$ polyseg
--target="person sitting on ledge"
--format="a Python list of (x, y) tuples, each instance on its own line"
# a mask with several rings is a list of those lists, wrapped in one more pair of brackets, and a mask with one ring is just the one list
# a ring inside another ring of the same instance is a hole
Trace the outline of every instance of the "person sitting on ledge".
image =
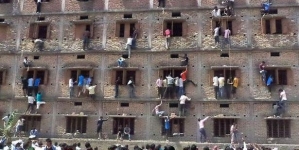
[(125, 63), (124, 61), (126, 60), (122, 57), (121, 57), (117, 60), (118, 64), (118, 67), (124, 67)]

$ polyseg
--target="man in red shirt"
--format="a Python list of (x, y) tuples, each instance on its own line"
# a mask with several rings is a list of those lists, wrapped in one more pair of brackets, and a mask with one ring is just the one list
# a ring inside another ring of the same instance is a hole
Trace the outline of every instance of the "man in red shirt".
[(170, 29), (167, 28), (164, 33), (164, 34), (166, 38), (166, 49), (169, 49), (170, 43), (170, 37), (171, 33)]
[(185, 88), (187, 84), (187, 83), (191, 82), (194, 86), (197, 86), (197, 84), (196, 84), (191, 80), (187, 79), (187, 71), (188, 73), (187, 68), (186, 66), (186, 70), (181, 73), (180, 75), (183, 81), (183, 86), (185, 94), (186, 92)]

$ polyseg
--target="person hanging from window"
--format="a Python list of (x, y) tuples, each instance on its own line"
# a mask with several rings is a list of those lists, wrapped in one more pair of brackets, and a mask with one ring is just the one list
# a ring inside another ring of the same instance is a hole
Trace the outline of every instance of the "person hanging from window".
[(262, 75), (262, 79), (263, 83), (266, 83), (266, 75), (267, 71), (265, 69), (265, 65), (266, 67), (265, 61), (263, 61), (259, 64), (260, 74)]
[(221, 10), (217, 8), (219, 7), (215, 6), (211, 13), (212, 15), (212, 17), (221, 17)]
[[(236, 14), (234, 12), (234, 0), (228, 0), (228, 3), (229, 9), (231, 13), (231, 15), (232, 15)], [(229, 14), (229, 16), (230, 16), (230, 15)]]
[(40, 13), (41, 11), (41, 1), (43, 0), (37, 0), (36, 2), (37, 6), (36, 13)]
[(97, 85), (95, 83), (94, 85), (92, 84), (86, 89), (88, 89), (89, 97), (93, 100), (95, 100), (96, 96), (95, 98), (95, 89)]
[(120, 77), (117, 77), (116, 81), (115, 82), (115, 94), (114, 98), (118, 98), (119, 94), (119, 85), (121, 84), (121, 80)]
[(174, 89), (173, 91), (174, 83), (174, 79), (171, 75), (170, 73), (166, 78), (167, 79), (167, 83), (166, 94), (167, 98), (172, 99), (170, 98), (174, 98), (173, 97), (174, 91), (173, 93)]
[(35, 47), (36, 48), (40, 51), (42, 51), (44, 46), (44, 44), (43, 40), (39, 39), (35, 39), (34, 41)]
[(233, 100), (234, 99), (236, 99), (236, 92), (239, 85), (239, 80), (238, 76), (235, 76), (232, 83), (232, 91), (231, 92)]
[(158, 92), (158, 99), (161, 99), (163, 95), (163, 80), (161, 75), (158, 80), (157, 78), (156, 85)]
[(215, 46), (212, 46), (213, 49), (218, 48), (218, 47), (220, 43), (220, 38), (219, 40), (220, 36), (219, 38), (220, 34), (218, 33), (220, 33), (220, 29), (219, 25), (216, 25), (215, 29), (213, 31), (214, 38), (215, 42)]
[(181, 61), (181, 66), (187, 66), (189, 61), (189, 56), (188, 58), (187, 54), (184, 54), (184, 56), (182, 60)]
[(134, 49), (136, 48), (136, 42), (138, 35), (138, 31), (136, 27), (134, 27), (133, 30), (132, 39), (133, 37), (132, 43), (132, 47), (131, 45), (132, 49)]
[(124, 67), (125, 65), (124, 66), (125, 62), (124, 63), (125, 59), (122, 57), (121, 57), (117, 60), (118, 66), (119, 67)]
[(167, 28), (164, 33), (166, 39), (165, 43), (166, 41), (166, 46), (165, 44), (167, 50), (168, 48), (169, 50), (170, 45), (170, 41), (171, 33), (170, 29)]
[(22, 84), (22, 88), (24, 97), (28, 96), (27, 95), (28, 86), (28, 82), (27, 78), (22, 76), (21, 78)]
[(214, 94), (216, 100), (217, 100), (220, 94), (219, 93), (219, 84), (218, 79), (219, 79), (217, 75), (215, 75), (212, 80), (213, 80)]
[(226, 95), (225, 92), (225, 79), (223, 75), (221, 73), (218, 79), (219, 87), (220, 98), (224, 99)]
[(187, 98), (186, 93), (185, 93), (182, 95), (181, 96), (179, 99), (179, 105), (180, 111), (179, 112), (179, 116), (185, 116), (186, 108), (186, 103), (187, 99), (189, 101), (192, 99), (188, 97)]
[(193, 80), (187, 79), (187, 72), (188, 74), (187, 65), (185, 71), (183, 71), (180, 75), (183, 81), (183, 89), (184, 87), (183, 93), (186, 93), (186, 88), (187, 84), (191, 82), (196, 88), (197, 84), (192, 81)]
[(163, 7), (161, 8), (165, 8), (165, 0), (158, 0), (158, 8)]
[(38, 77), (34, 80), (33, 89), (35, 95), (38, 93), (41, 79)]
[(45, 103), (42, 99), (42, 93), (40, 92), (38, 92), (36, 96), (36, 112), (37, 114), (40, 107), (40, 105), (44, 105)]
[(152, 111), (152, 114), (154, 111), (156, 115), (160, 117), (164, 115), (163, 114), (166, 112), (164, 111), (160, 111), (160, 108), (162, 104), (162, 99), (160, 103), (161, 104), (156, 105)]
[(272, 84), (273, 82), (273, 78), (271, 74), (270, 74), (267, 80), (267, 83), (266, 84), (268, 88), (268, 91), (271, 92)]
[(23, 63), (25, 68), (26, 67), (27, 67), (27, 71), (29, 71), (29, 68), (32, 64), (32, 62), (28, 60), (28, 57), (24, 57)]
[(261, 12), (262, 16), (264, 16), (268, 14), (269, 14), (271, 5), (272, 5), (272, 2), (271, 4), (268, 0), (264, 2), (260, 5), (262, 6)]
[(133, 80), (133, 79), (132, 75), (129, 79), (128, 83), (127, 84), (129, 88), (129, 97), (131, 98), (135, 98), (136, 97), (135, 94), (135, 84)]
[(89, 49), (90, 37), (90, 31), (89, 30), (85, 30), (85, 32), (83, 34), (83, 49), (84, 51)]
[(130, 37), (127, 38), (127, 42), (125, 48), (127, 51), (128, 49), (128, 58), (130, 58), (131, 54), (132, 47), (132, 43), (133, 39), (131, 35)]
[(227, 28), (224, 32), (224, 46), (225, 48), (227, 44), (229, 49), (230, 47), (231, 49), (231, 44), (230, 37), (231, 31), (227, 26)]
[(126, 124), (123, 132), (125, 137), (125, 135), (127, 135), (129, 140), (130, 142), (131, 140), (131, 133), (130, 135), (131, 131), (131, 128)]
[(279, 89), (280, 95), (280, 99), (278, 103), (278, 105), (281, 109), (281, 112), (282, 114), (286, 112), (285, 108), (286, 106), (286, 104), (285, 104), (287, 100), (287, 98), (285, 90), (281, 89)]
[(25, 114), (31, 114), (32, 111), (33, 113), (34, 107), (35, 99), (32, 95), (32, 93), (29, 93), (28, 96), (28, 106), (26, 111)]

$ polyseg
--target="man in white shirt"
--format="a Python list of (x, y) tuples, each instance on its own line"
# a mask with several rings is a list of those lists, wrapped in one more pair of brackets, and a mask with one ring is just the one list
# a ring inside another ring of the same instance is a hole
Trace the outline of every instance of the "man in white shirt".
[(6, 115), (6, 116), (2, 118), (2, 120), (4, 123), (4, 127), (5, 127), (9, 120), (10, 116), (10, 114)]
[(207, 138), (206, 133), (204, 126), (205, 121), (209, 119), (210, 118), (208, 115), (207, 117), (201, 120), (199, 117), (198, 122), (199, 127), (200, 139), (201, 144), (202, 143), (206, 142), (206, 136)]
[(178, 85), (179, 83), (179, 96), (180, 98), (182, 94), (183, 95), (185, 93), (184, 88), (184, 82), (181, 76), (179, 79)]
[(225, 47), (228, 43), (229, 47), (229, 49), (231, 45), (230, 40), (230, 36), (231, 32), (229, 28), (227, 26), (227, 28), (224, 33), (224, 39)]
[(287, 98), (285, 90), (281, 89), (279, 89), (280, 95), (280, 101), (278, 103), (279, 108), (281, 109), (281, 113), (285, 113), (286, 109), (285, 111), (285, 104), (287, 100)]
[(215, 99), (217, 99), (219, 94), (219, 86), (218, 77), (216, 74), (213, 78), (213, 82), (214, 90)]
[(219, 7), (215, 6), (212, 12), (211, 11), (212, 17), (220, 17), (221, 15), (221, 10), (217, 8)]
[(35, 99), (32, 95), (32, 94), (29, 93), (28, 98), (28, 106), (26, 111), (25, 114), (29, 114), (33, 111), (34, 107), (34, 103)]
[(224, 84), (225, 86), (225, 79), (221, 73), (220, 76), (218, 79), (219, 86), (220, 98), (224, 98), (225, 88)]
[(161, 99), (162, 98), (163, 90), (163, 82), (162, 77), (161, 75), (159, 79), (157, 79), (156, 84), (156, 85), (158, 92), (158, 99)]
[(92, 85), (88, 87), (89, 95), (89, 96), (93, 101), (95, 98), (95, 89), (97, 85)]
[(217, 48), (219, 45), (220, 41), (219, 37), (220, 27), (217, 25), (215, 28), (213, 34), (214, 32), (213, 36), (214, 34), (215, 46), (212, 46), (212, 48)]
[(18, 137), (19, 136), (20, 138), (21, 134), (21, 130), (22, 131), (25, 119), (24, 119), (21, 117), (20, 116), (15, 127), (16, 129), (14, 136), (14, 137)]
[(185, 116), (185, 111), (186, 111), (185, 109), (186, 105), (185, 107), (186, 103), (185, 105), (187, 99), (189, 101), (192, 99), (188, 97), (187, 98), (186, 94), (185, 94), (181, 95), (181, 96), (179, 100), (179, 104), (180, 108), (179, 116)]
[(133, 76), (132, 78), (131, 76), (127, 84), (129, 87), (129, 97), (131, 98), (135, 98), (136, 97), (135, 94), (135, 84), (133, 80)]
[(156, 105), (152, 111), (153, 112), (155, 112), (157, 116), (158, 115), (160, 118), (164, 113), (166, 111), (160, 111), (160, 109), (159, 109), (162, 104), (162, 99), (160, 103), (161, 104)]
[(74, 83), (73, 78), (70, 78), (69, 81), (69, 96), (71, 99), (74, 95)]
[(166, 94), (167, 92), (167, 98), (172, 98), (173, 94), (173, 90), (174, 80), (173, 76), (172, 78), (170, 73), (166, 78), (167, 80), (167, 86), (166, 91), (167, 89)]
[(33, 94), (32, 91), (33, 93), (33, 88), (34, 80), (31, 76), (28, 80), (28, 93), (26, 94)]
[(130, 58), (131, 54), (131, 49), (133, 38), (130, 36), (131, 37), (127, 38), (126, 48), (124, 49), (128, 49), (128, 58)]

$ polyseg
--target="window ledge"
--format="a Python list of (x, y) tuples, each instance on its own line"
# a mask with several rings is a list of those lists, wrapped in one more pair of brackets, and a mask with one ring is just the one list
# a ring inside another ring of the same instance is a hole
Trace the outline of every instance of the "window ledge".
[(74, 24), (92, 24), (93, 22), (93, 20), (88, 19), (85, 19), (81, 20), (76, 20), (70, 21)]
[(135, 115), (131, 115), (124, 114), (120, 115), (108, 115), (109, 117), (114, 118), (134, 118), (138, 117)]
[(270, 116), (263, 118), (266, 120), (290, 120), (299, 119), (299, 116), (295, 117), (290, 117), (292, 116), (288, 117), (277, 117)]
[(227, 69), (225, 68), (233, 69), (237, 69), (240, 67), (238, 66), (233, 66), (224, 65), (220, 66), (211, 66), (211, 69)]

